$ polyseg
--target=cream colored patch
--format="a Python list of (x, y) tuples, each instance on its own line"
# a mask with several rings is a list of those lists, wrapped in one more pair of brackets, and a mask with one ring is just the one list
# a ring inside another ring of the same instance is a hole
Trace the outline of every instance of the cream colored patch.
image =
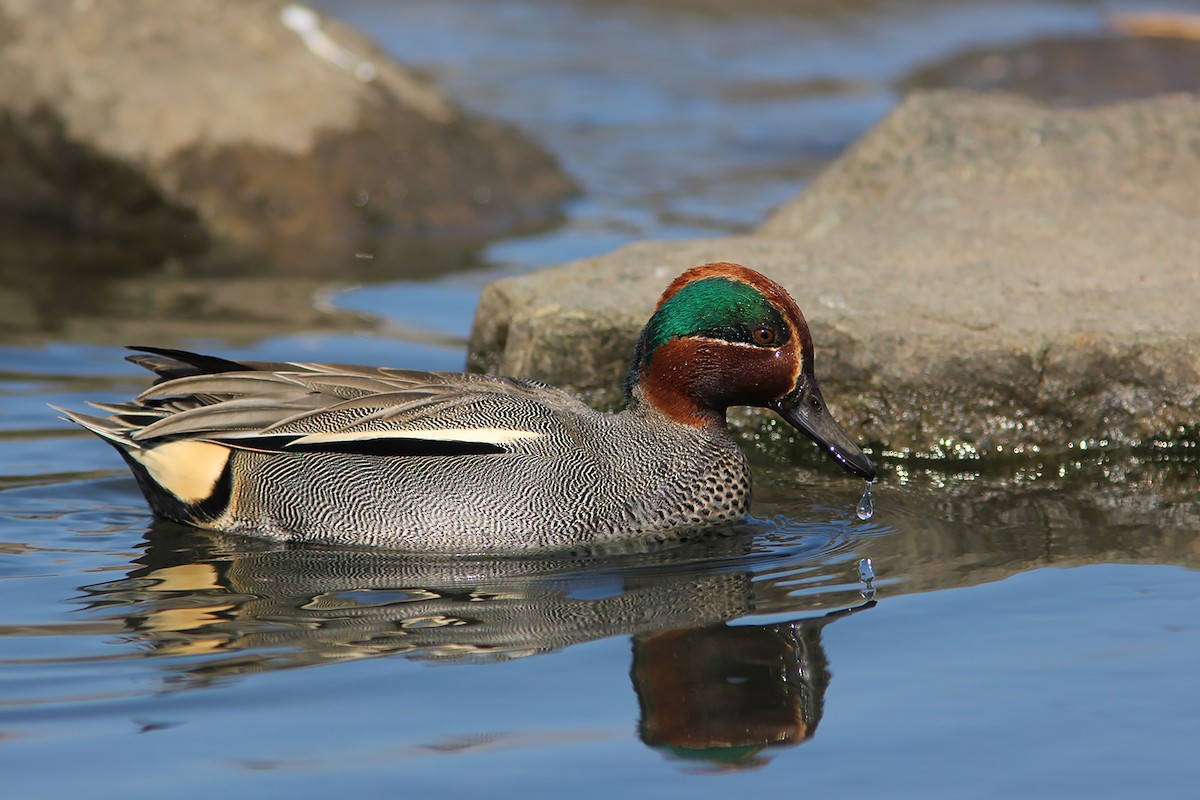
[(414, 439), (421, 440), (481, 443), (501, 445), (527, 439), (539, 438), (544, 435), (538, 432), (515, 429), (487, 428), (468, 428), (462, 429), (407, 430), (393, 431), (364, 431), (308, 434), (293, 441), (290, 445), (309, 445), (313, 444), (391, 439)]
[(200, 563), (196, 564), (186, 564), (154, 570), (146, 576), (156, 582), (151, 590), (159, 592), (200, 591), (218, 590), (222, 589), (216, 569), (210, 564)]
[(160, 486), (187, 504), (196, 504), (209, 498), (226, 465), (231, 451), (226, 446), (200, 441), (174, 441), (128, 453), (145, 467), (152, 479)]
[(148, 613), (140, 625), (141, 630), (166, 635), (165, 642), (155, 653), (170, 655), (196, 655), (218, 651), (229, 646), (229, 636), (207, 636), (197, 635), (198, 631), (225, 620), (229, 612), (237, 607), (232, 604), (221, 604), (194, 608), (162, 609)]

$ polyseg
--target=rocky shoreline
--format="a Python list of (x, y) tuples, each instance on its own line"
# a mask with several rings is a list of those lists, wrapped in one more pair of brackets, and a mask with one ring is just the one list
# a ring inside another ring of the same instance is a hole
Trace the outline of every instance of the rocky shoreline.
[(364, 250), (381, 259), (393, 257), (402, 271), (413, 243), (448, 243), (462, 251), (491, 237), (540, 230), (558, 218), (558, 205), (578, 189), (548, 152), (509, 125), (466, 112), (418, 72), (397, 63), (361, 32), (301, 5), (279, 1), (204, 0), (96, 2), (92, 0), (0, 0), (0, 223), (133, 250), (152, 257), (202, 257), (208, 268), (335, 272)]
[(817, 345), (817, 371), (829, 403), (848, 430), (885, 451), (933, 455), (1026, 451), (1063, 452), (1076, 446), (1195, 444), (1200, 404), (1200, 98), (1179, 94), (1091, 109), (1053, 109), (1011, 96), (945, 91), (913, 94), (752, 235), (699, 241), (639, 243), (614, 253), (491, 284), (481, 299), (471, 341), (470, 366), (476, 370), (531, 377), (572, 388), (600, 404), (615, 404), (635, 338), (667, 281), (691, 265), (717, 260), (743, 262), (785, 283), (806, 312)]

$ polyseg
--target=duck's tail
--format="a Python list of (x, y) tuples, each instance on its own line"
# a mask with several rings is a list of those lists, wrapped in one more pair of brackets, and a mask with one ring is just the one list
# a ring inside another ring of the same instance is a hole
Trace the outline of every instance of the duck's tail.
[(162, 414), (133, 403), (102, 404), (89, 403), (100, 410), (110, 412), (111, 416), (103, 417), (52, 406), (65, 420), (73, 422), (95, 434), (114, 447), (126, 461), (153, 511), (165, 518), (185, 523), (202, 525), (223, 513), (230, 501), (229, 474), (230, 449), (219, 444), (198, 440), (158, 440), (140, 443), (133, 436), (147, 425), (161, 418)]
[(146, 346), (127, 346), (136, 353), (126, 356), (126, 360), (151, 371), (157, 375), (160, 383), (171, 379), (207, 374), (248, 371), (255, 369), (253, 366), (215, 356), (200, 354), (184, 350)]
[(97, 435), (121, 451), (126, 452), (142, 448), (141, 444), (133, 440), (132, 434), (141, 427), (128, 421), (122, 414), (137, 408), (131, 404), (110, 404), (88, 403), (97, 409), (111, 412), (112, 416), (102, 417), (91, 414), (74, 411), (50, 405), (63, 419), (74, 423)]

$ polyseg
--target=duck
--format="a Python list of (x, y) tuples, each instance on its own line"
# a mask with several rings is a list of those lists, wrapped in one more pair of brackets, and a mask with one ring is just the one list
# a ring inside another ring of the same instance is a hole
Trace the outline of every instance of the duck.
[(742, 520), (749, 513), (750, 466), (727, 424), (727, 410), (736, 405), (768, 408), (815, 443), (847, 472), (871, 482), (876, 467), (829, 412), (814, 374), (814, 343), (801, 308), (780, 284), (746, 266), (722, 262), (693, 266), (668, 285), (636, 343), (624, 387), (625, 405), (619, 412), (599, 412), (565, 391), (532, 379), (328, 363), (237, 361), (175, 349), (131, 346), (128, 360), (155, 373), (155, 382), (130, 402), (88, 404), (105, 415), (55, 409), (115, 448), (129, 467), (152, 512), (160, 518), (197, 527), (287, 541), (391, 548), (421, 553), (476, 554), (571, 550), (624, 542), (661, 541)]

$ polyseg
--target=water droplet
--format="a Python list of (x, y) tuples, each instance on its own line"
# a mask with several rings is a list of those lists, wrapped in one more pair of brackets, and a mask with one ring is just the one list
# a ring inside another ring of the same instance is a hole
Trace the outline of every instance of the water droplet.
[(864, 599), (872, 599), (875, 594), (875, 588), (873, 582), (876, 576), (873, 565), (873, 560), (869, 558), (861, 558), (858, 563), (858, 576), (863, 586), (860, 592)]
[(871, 483), (867, 482), (863, 495), (856, 507), (856, 515), (861, 520), (869, 520), (873, 515), (873, 505), (871, 495)]

